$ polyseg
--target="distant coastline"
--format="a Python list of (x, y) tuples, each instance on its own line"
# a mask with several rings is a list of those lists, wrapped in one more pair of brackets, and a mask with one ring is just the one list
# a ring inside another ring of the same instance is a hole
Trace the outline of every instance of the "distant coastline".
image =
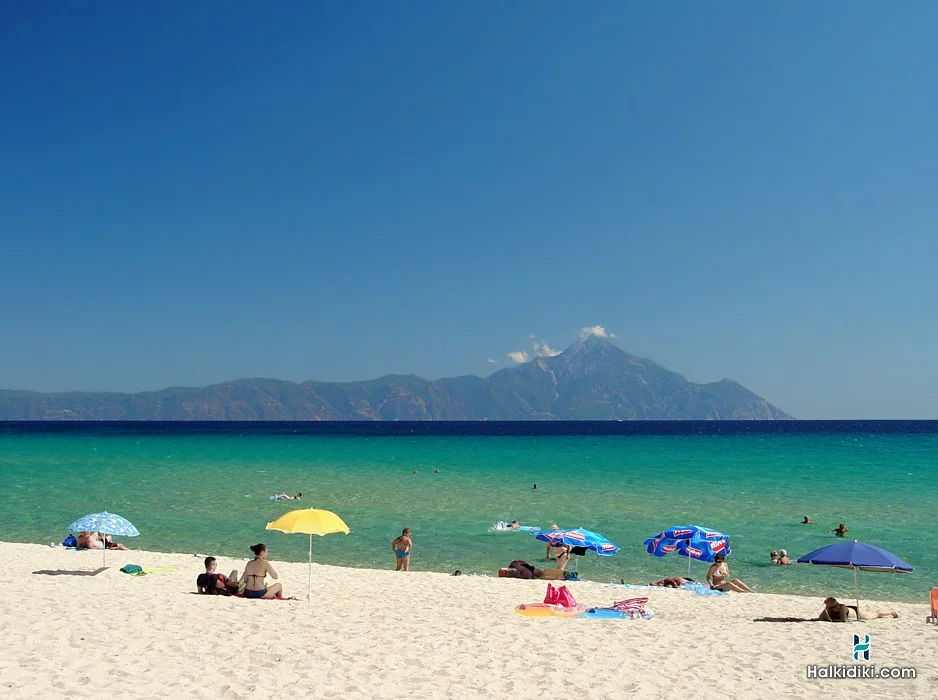
[(867, 420), (707, 421), (685, 420), (581, 421), (267, 421), (200, 421), (196, 420), (172, 421), (133, 420), (121, 421), (77, 420), (0, 420), (0, 434), (60, 433), (134, 435), (198, 434), (311, 435), (360, 436), (524, 436), (735, 435), (864, 434), (938, 434), (938, 420)]

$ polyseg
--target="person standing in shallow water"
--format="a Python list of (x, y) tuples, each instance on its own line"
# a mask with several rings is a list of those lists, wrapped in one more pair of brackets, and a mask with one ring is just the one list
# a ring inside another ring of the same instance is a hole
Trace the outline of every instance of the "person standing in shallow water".
[(410, 528), (404, 528), (401, 535), (391, 542), (391, 548), (395, 555), (396, 559), (396, 566), (395, 571), (409, 571), (410, 556), (413, 544), (410, 536), (411, 532)]
[(828, 531), (828, 533), (834, 533), (838, 537), (843, 538), (847, 532), (850, 532), (842, 521), (837, 528)]

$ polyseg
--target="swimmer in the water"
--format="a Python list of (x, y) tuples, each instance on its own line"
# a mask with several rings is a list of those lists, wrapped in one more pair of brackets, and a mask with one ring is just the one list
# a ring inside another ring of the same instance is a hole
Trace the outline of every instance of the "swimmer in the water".
[(298, 493), (294, 496), (290, 496), (284, 493), (276, 494), (275, 500), (279, 501), (290, 500), (300, 500), (302, 493)]
[(538, 488), (536, 483), (533, 484), (533, 489), (536, 490)]
[(849, 530), (842, 521), (837, 528), (828, 531), (828, 533), (834, 533), (837, 537), (844, 538), (845, 533), (849, 532)]
[(802, 520), (801, 524), (809, 525), (812, 525), (817, 524), (810, 520), (809, 516), (805, 515), (803, 521)]
[(440, 473), (440, 469), (438, 468), (437, 467), (434, 471), (434, 473)]
[(413, 476), (414, 475), (418, 474), (418, 470), (416, 469), (415, 468), (412, 472)]

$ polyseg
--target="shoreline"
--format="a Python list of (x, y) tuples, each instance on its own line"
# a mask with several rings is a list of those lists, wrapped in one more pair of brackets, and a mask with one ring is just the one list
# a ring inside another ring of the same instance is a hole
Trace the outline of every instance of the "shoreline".
[[(146, 552), (142, 550), (108, 551), (108, 569), (100, 570), (100, 550), (73, 551), (41, 545), (0, 542), (0, 550), (16, 588), (0, 599), (7, 653), (0, 655), (0, 693), (12, 699), (121, 697), (131, 684), (137, 697), (203, 698), (208, 689), (232, 698), (340, 697), (379, 700), (403, 698), (541, 698), (553, 692), (584, 698), (730, 695), (749, 698), (814, 698), (821, 692), (830, 700), (854, 698), (861, 692), (878, 697), (930, 697), (938, 670), (938, 627), (924, 625), (927, 604), (889, 603), (901, 617), (846, 624), (789, 622), (786, 618), (815, 618), (822, 606), (820, 598), (754, 593), (708, 597), (677, 589), (629, 590), (586, 581), (565, 583), (580, 604), (606, 606), (622, 598), (645, 597), (655, 614), (651, 620), (601, 620), (524, 617), (513, 612), (519, 604), (543, 601), (547, 582), (431, 572), (360, 569), (312, 564), (312, 602), (306, 602), (308, 565), (273, 561), (285, 593), (298, 601), (261, 601), (193, 594), (204, 563), (192, 554)], [(916, 679), (809, 679), (806, 666), (852, 664), (852, 634), (870, 634), (875, 665), (916, 668)], [(124, 575), (118, 568), (129, 563), (172, 570), (141, 576)], [(242, 570), (244, 560), (218, 557), (218, 571)]]
[[(253, 557), (236, 557), (207, 552), (201, 553), (169, 552), (155, 550), (130, 549), (126, 550), (107, 550), (107, 568), (120, 568), (111, 564), (120, 555), (120, 565), (139, 562), (132, 561), (134, 554), (145, 560), (172, 558), (180, 568), (190, 562), (197, 562), (196, 572), (192, 575), (194, 589), (195, 577), (203, 571), (203, 557), (214, 556), (218, 561), (218, 573), (227, 573), (232, 568), (240, 569)], [(558, 586), (562, 585), (591, 586), (620, 591), (647, 591), (650, 587), (648, 583), (627, 582), (623, 585), (584, 578), (577, 581), (533, 580), (502, 578), (492, 574), (464, 572), (457, 578), (450, 572), (418, 569), (410, 570), (406, 574), (432, 577), (491, 580), (538, 584), (544, 586), (549, 583)], [(0, 551), (9, 546), (35, 547), (41, 551), (64, 552), (88, 559), (80, 562), (96, 568), (94, 557), (103, 559), (102, 550), (69, 550), (58, 545), (51, 547), (47, 544), (0, 541)], [(375, 574), (396, 573), (390, 563), (386, 568), (363, 567), (317, 563), (314, 558), (311, 565), (313, 570), (328, 570), (336, 573), (349, 572)], [(928, 591), (924, 592), (921, 601), (911, 601), (892, 598), (864, 598), (862, 587), (859, 591), (861, 606), (869, 603), (915, 607), (920, 606), (928, 612)], [(793, 598), (803, 600), (822, 601), (825, 595), (810, 595), (794, 592), (756, 592), (739, 594), (733, 593), (732, 597), (750, 595), (773, 598)], [(298, 567), (302, 568), (304, 583), (310, 564), (306, 561), (297, 561), (275, 558), (270, 560), (277, 569), (293, 571)], [(841, 591), (847, 591), (853, 596), (852, 577), (841, 582), (832, 581), (830, 588), (840, 592), (836, 597), (849, 603), (853, 599)], [(661, 587), (651, 587), (653, 592), (672, 590)], [(635, 593), (642, 596), (646, 593)]]

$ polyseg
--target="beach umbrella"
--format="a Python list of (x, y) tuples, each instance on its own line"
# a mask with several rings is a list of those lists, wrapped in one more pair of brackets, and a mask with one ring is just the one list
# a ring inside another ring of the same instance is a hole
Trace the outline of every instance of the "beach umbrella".
[(856, 540), (852, 542), (842, 542), (826, 546), (813, 551), (799, 558), (797, 563), (804, 563), (816, 565), (852, 569), (854, 573), (855, 591), (858, 619), (859, 615), (858, 580), (857, 572), (861, 570), (873, 572), (898, 573), (910, 573), (914, 568), (892, 553), (880, 548)]
[(266, 529), (279, 531), (288, 534), (309, 534), (309, 557), (308, 590), (307, 600), (311, 601), (311, 571), (312, 539), (313, 535), (324, 536), (328, 534), (342, 533), (349, 534), (350, 529), (340, 517), (331, 511), (309, 508), (290, 511), (274, 521), (267, 524)]
[[(572, 547), (594, 552), (600, 556), (611, 556), (619, 552), (619, 547), (600, 534), (581, 528), (561, 530), (539, 530), (532, 533), (535, 538), (548, 543), (552, 546), (566, 545)], [(575, 571), (578, 571), (579, 554), (575, 562)]]
[(647, 552), (656, 557), (662, 557), (672, 553), (688, 557), (688, 575), (690, 574), (691, 560), (695, 559), (706, 562), (713, 562), (717, 554), (730, 555), (731, 551), (728, 536), (720, 532), (704, 527), (689, 525), (672, 527), (651, 538), (646, 539), (644, 543)]
[[(129, 521), (122, 517), (105, 511), (105, 512), (90, 514), (78, 519), (67, 528), (69, 532), (100, 532), (106, 535), (125, 536), (132, 537), (139, 536), (139, 532)], [(107, 547), (105, 543), (103, 563), (106, 567), (106, 555)]]

